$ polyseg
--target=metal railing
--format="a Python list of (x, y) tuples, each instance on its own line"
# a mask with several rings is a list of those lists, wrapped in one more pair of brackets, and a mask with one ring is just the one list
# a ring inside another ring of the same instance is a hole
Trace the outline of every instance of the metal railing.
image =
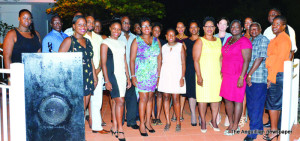
[[(0, 88), (2, 89), (2, 99), (1, 103), (2, 103), (1, 109), (2, 113), (0, 117), (0, 128), (0, 139), (4, 141), (8, 141), (9, 137), (11, 141), (26, 141), (26, 130), (25, 109), (25, 99), (24, 78), (24, 65), (20, 63), (14, 63), (10, 65), (10, 69), (0, 69), (0, 73), (6, 73), (10, 74), (11, 86), (0, 84)], [(7, 110), (7, 106), (9, 106), (9, 116)], [(8, 90), (9, 97), (7, 100), (7, 92)], [(9, 124), (8, 126), (8, 122), (9, 120)]]
[(299, 59), (294, 59), (294, 61), (285, 61), (284, 64), (284, 69), (283, 90), (282, 107), (281, 134), (280, 139), (283, 141), (289, 141), (290, 132), (287, 131), (291, 131), (294, 124), (297, 124), (298, 120), (298, 106), (299, 86)]

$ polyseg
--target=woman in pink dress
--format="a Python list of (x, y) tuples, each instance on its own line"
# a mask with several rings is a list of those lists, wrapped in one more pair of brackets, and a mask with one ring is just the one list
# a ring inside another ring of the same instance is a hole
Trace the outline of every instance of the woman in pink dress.
[(225, 100), (225, 105), (230, 124), (228, 128), (225, 130), (224, 135), (232, 135), (234, 134), (233, 130), (239, 130), (238, 125), (241, 117), (244, 95), (245, 93), (246, 83), (245, 79), (247, 70), (251, 59), (252, 47), (250, 40), (242, 36), (242, 29), (241, 22), (237, 20), (233, 20), (230, 27), (233, 36), (229, 38), (226, 43), (222, 48), (222, 54), (223, 58), (222, 61), (222, 68), (221, 70), (223, 78), (221, 87), (220, 94)]

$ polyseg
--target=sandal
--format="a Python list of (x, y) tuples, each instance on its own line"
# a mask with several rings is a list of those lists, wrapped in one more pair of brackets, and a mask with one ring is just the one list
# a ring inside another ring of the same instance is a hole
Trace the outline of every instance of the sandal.
[(176, 117), (172, 117), (171, 120), (173, 122), (177, 121)]
[(184, 119), (183, 117), (180, 117), (180, 118), (181, 123)]
[(157, 125), (157, 119), (152, 119), (152, 125), (155, 125), (153, 126)]
[(244, 127), (244, 126), (247, 121), (247, 117), (246, 116), (242, 116), (239, 123), (239, 127)]
[(177, 124), (175, 130), (175, 132), (180, 132), (181, 130), (181, 125)]
[(157, 119), (156, 121), (156, 125), (162, 125), (163, 124), (160, 119)]
[(164, 131), (169, 131), (171, 124), (166, 124), (164, 128)]

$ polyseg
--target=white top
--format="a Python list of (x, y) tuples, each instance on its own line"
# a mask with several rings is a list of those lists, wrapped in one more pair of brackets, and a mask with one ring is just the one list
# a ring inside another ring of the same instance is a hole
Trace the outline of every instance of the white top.
[[(288, 25), (287, 24), (288, 28), (289, 34), (291, 41), (292, 46), (291, 50), (295, 52), (297, 51), (296, 40), (295, 36), (295, 32), (293, 28)], [(270, 26), (264, 31), (263, 35), (265, 36), (270, 40), (274, 39), (276, 36), (273, 32), (272, 30), (272, 26)]]
[(184, 82), (184, 86), (180, 88), (180, 80), (182, 76), (182, 63), (181, 59), (182, 43), (177, 42), (174, 46), (170, 46), (167, 42), (162, 48), (162, 64), (159, 82), (158, 89), (158, 91), (166, 93), (175, 94), (185, 94), (186, 92), (186, 88), (185, 79)]
[(129, 38), (127, 41), (125, 34), (124, 36), (124, 32), (122, 30), (120, 37), (117, 39), (123, 42), (126, 46), (126, 59), (128, 67), (128, 70), (130, 78), (131, 78), (130, 67), (130, 51), (131, 45), (133, 41), (136, 37), (136, 35), (135, 35), (130, 32), (129, 34)]
[(122, 41), (109, 38), (107, 38), (103, 40), (102, 44), (106, 44), (112, 52), (113, 54), (114, 69), (114, 73), (116, 77), (122, 77), (123, 80), (124, 78), (126, 83), (126, 78), (125, 63), (124, 59), (125, 49), (125, 45)]
[(66, 34), (69, 36), (73, 35), (74, 32), (72, 27), (69, 28), (64, 31), (65, 35)]
[(95, 69), (97, 69), (99, 67), (100, 57), (100, 46), (103, 40), (101, 36), (97, 34), (93, 31), (92, 32), (92, 37), (87, 34), (84, 35), (85, 38), (89, 39), (93, 47), (94, 56), (93, 57), (93, 61)]

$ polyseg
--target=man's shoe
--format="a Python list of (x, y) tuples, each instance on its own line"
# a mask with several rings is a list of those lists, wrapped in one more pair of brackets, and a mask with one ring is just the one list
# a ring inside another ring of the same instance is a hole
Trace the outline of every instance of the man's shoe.
[(270, 121), (268, 121), (268, 122), (263, 125), (263, 126), (268, 128), (271, 127)]
[(91, 131), (94, 133), (107, 134), (111, 132), (109, 131), (107, 131), (103, 129), (104, 130), (98, 131)]
[(243, 141), (253, 141), (255, 139), (247, 136), (246, 136)]
[(127, 125), (127, 127), (131, 127), (133, 129), (139, 129), (139, 126), (135, 124), (136, 125)]

